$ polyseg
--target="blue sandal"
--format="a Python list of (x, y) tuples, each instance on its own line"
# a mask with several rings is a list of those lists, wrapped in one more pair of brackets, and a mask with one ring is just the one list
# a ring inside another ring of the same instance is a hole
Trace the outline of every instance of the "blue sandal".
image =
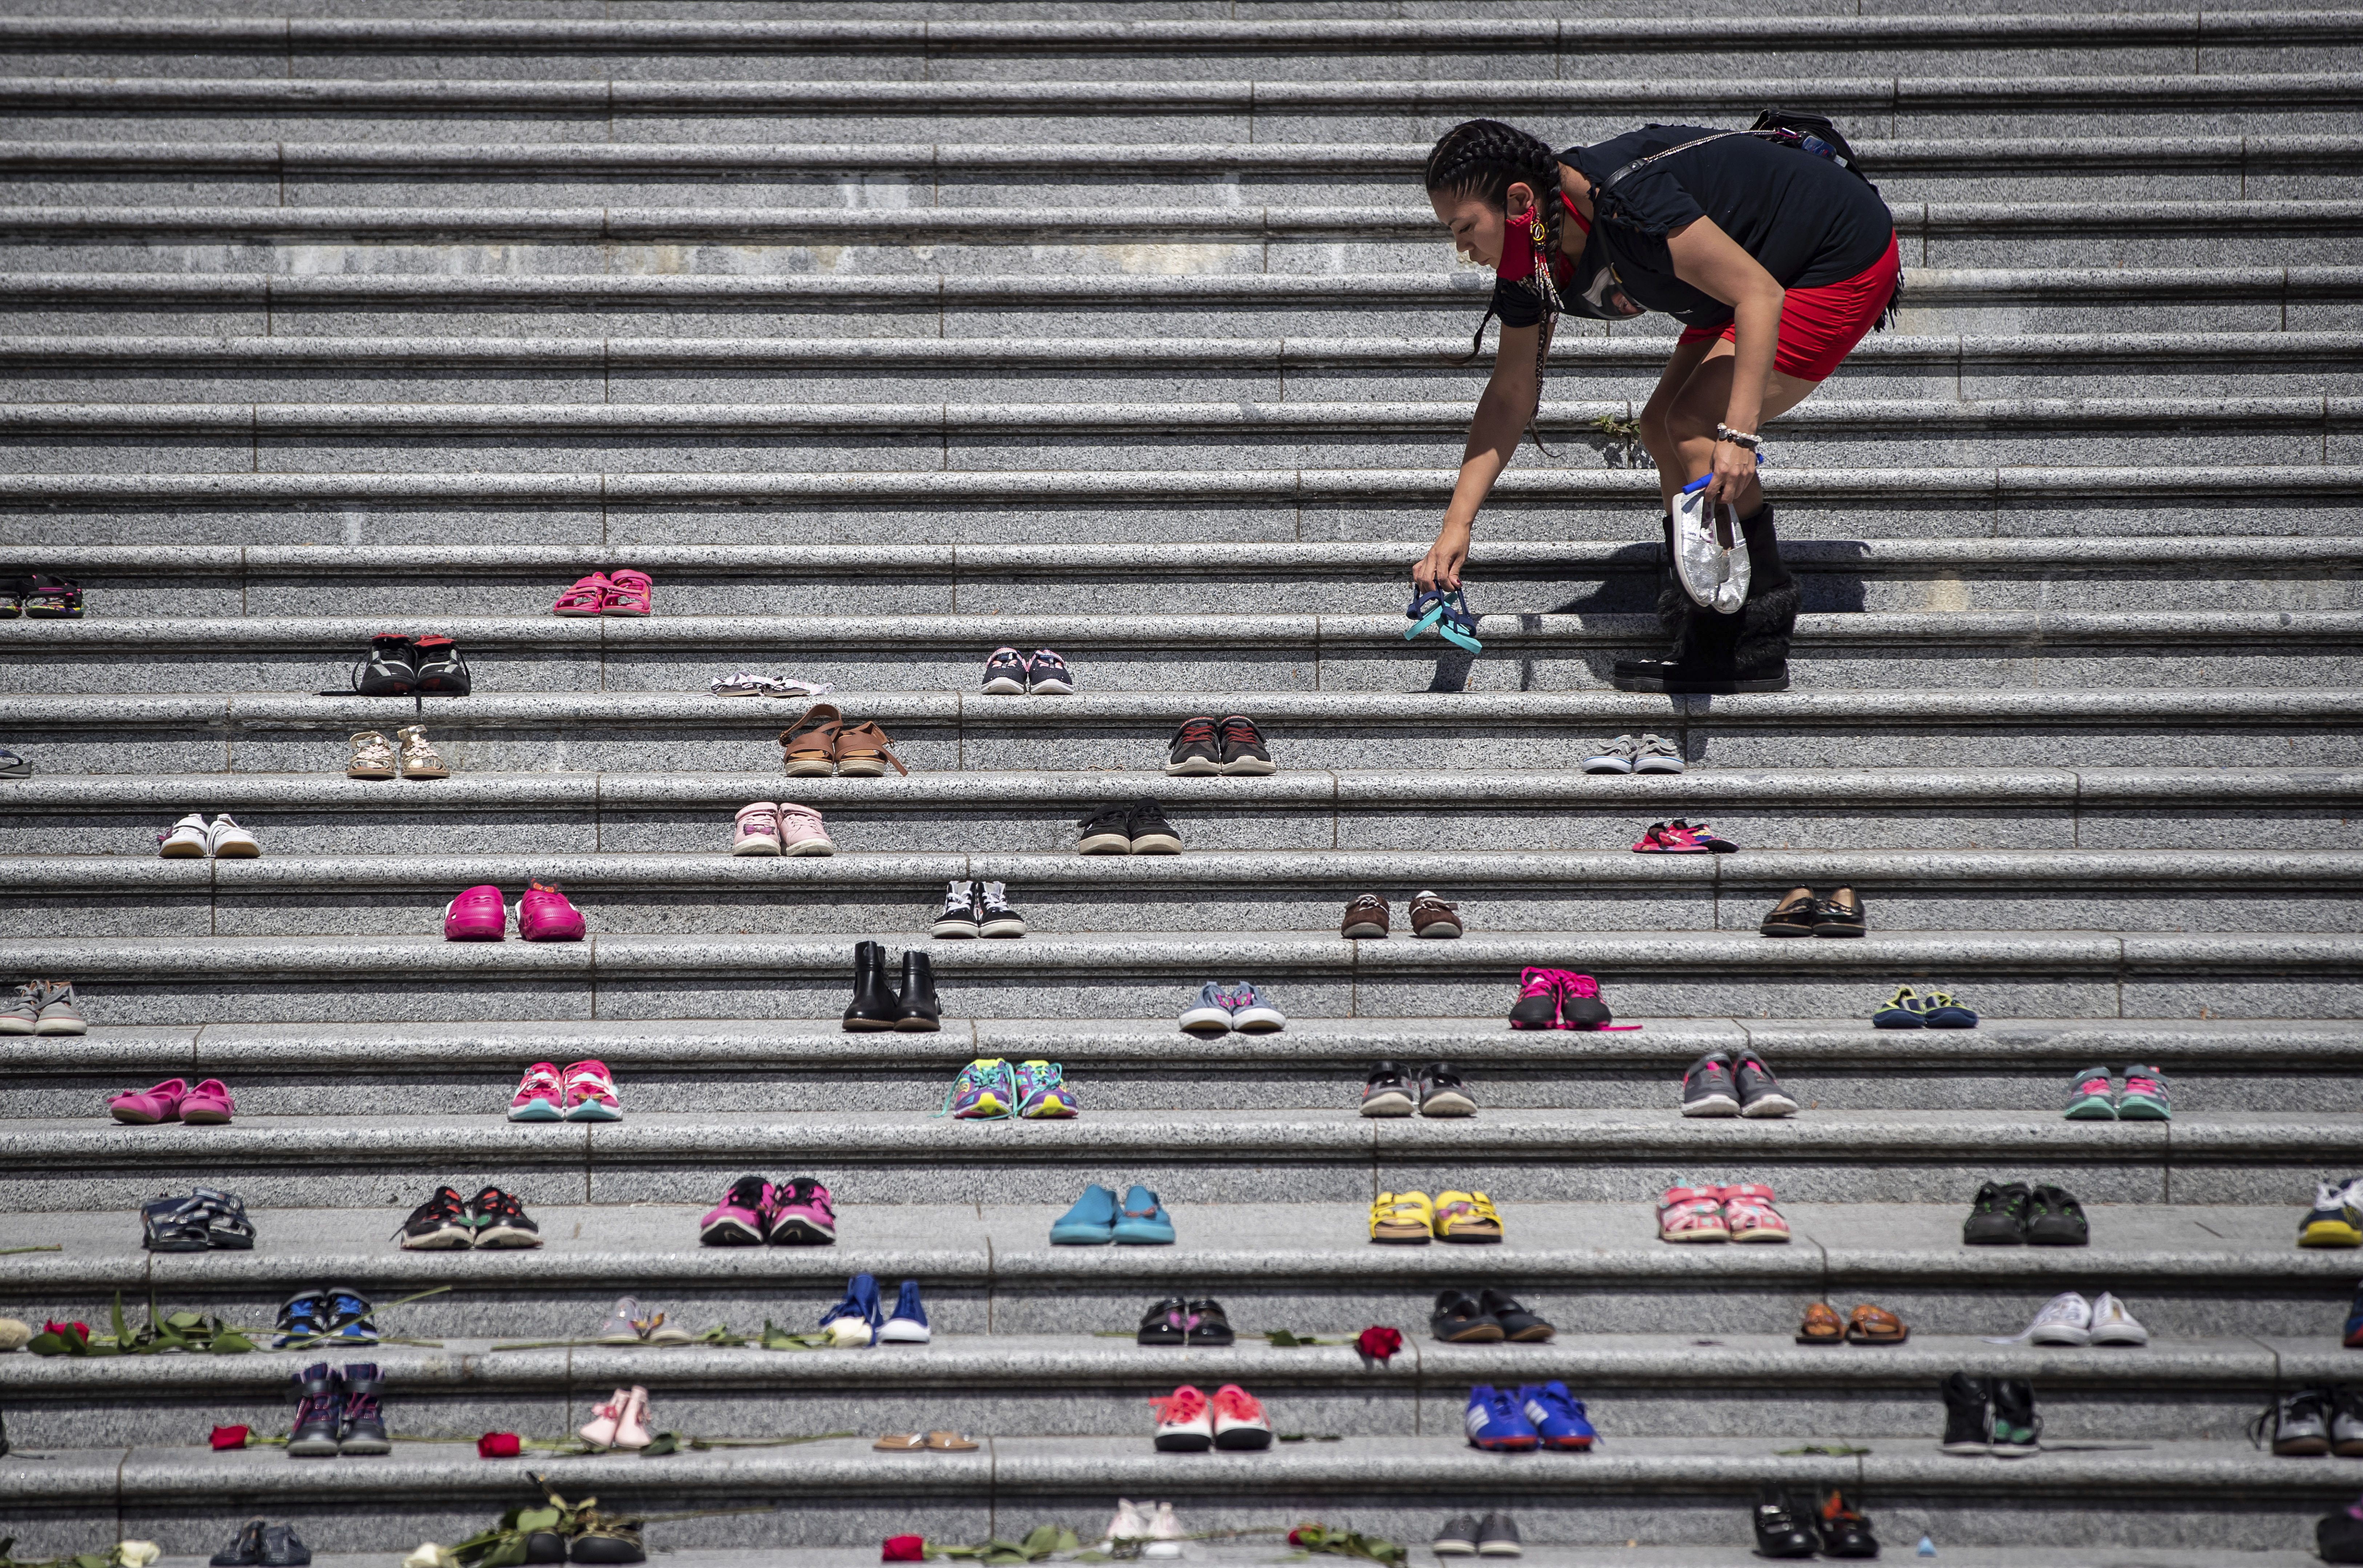
[(1404, 613), (1413, 623), (1403, 635), (1407, 642), (1433, 627), (1443, 639), (1472, 653), (1481, 651), (1482, 645), (1476, 637), (1477, 620), (1467, 609), (1461, 589), (1431, 591), (1415, 595)]

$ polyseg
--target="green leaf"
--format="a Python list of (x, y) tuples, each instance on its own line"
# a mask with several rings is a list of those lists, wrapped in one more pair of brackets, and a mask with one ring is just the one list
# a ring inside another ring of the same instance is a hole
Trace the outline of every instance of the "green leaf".
[(38, 1356), (54, 1356), (72, 1353), (65, 1338), (53, 1331), (45, 1330), (32, 1337), (27, 1347), (29, 1352)]
[(483, 1559), (482, 1568), (511, 1568), (525, 1562), (527, 1554), (527, 1541), (521, 1534), (505, 1538)]
[(111, 1311), (111, 1323), (114, 1338), (119, 1346), (130, 1341), (123, 1312), (121, 1290), (115, 1292)]
[(519, 1513), (514, 1528), (527, 1532), (551, 1529), (559, 1523), (561, 1510), (552, 1507), (524, 1510)]
[(75, 1568), (108, 1568), (112, 1562), (111, 1554), (85, 1553), (78, 1554), (72, 1560)]
[(236, 1354), (254, 1351), (257, 1348), (249, 1339), (235, 1330), (220, 1329), (212, 1336), (209, 1348), (213, 1354)]
[(679, 1451), (683, 1442), (682, 1434), (677, 1431), (666, 1430), (655, 1434), (651, 1441), (639, 1451), (642, 1458), (669, 1455)]
[(186, 1310), (172, 1314), (165, 1319), (165, 1323), (175, 1329), (185, 1330), (203, 1327), (205, 1320), (201, 1314)]

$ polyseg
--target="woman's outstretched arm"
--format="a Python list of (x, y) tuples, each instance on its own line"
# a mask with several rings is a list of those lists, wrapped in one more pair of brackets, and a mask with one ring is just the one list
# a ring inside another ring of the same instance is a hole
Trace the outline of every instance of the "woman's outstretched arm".
[(1459, 588), (1476, 515), (1498, 477), (1507, 466), (1537, 406), (1536, 338), (1540, 327), (1501, 328), (1494, 368), (1474, 413), (1459, 473), (1437, 540), (1413, 570), (1414, 581), (1421, 591)]

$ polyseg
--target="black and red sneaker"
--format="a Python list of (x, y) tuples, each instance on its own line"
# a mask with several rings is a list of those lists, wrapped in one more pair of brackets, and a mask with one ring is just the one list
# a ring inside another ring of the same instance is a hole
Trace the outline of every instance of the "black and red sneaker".
[(475, 1247), (483, 1249), (520, 1249), (542, 1246), (538, 1225), (527, 1216), (518, 1199), (498, 1188), (487, 1186), (469, 1201), (469, 1211), (476, 1222)]
[(416, 676), (416, 690), (423, 694), (465, 697), (470, 693), (471, 683), (469, 670), (453, 639), (448, 636), (432, 635), (417, 638), (413, 644)]
[(410, 695), (418, 688), (413, 639), (403, 634), (380, 634), (372, 638), (369, 653), (349, 673), (350, 689), (358, 695)]
[(1186, 719), (1177, 731), (1169, 750), (1169, 758), (1162, 770), (1169, 775), (1209, 775), (1223, 773), (1222, 748), (1214, 718), (1208, 715)]
[(1256, 724), (1247, 716), (1235, 714), (1220, 719), (1221, 772), (1227, 775), (1269, 775), (1276, 770)]

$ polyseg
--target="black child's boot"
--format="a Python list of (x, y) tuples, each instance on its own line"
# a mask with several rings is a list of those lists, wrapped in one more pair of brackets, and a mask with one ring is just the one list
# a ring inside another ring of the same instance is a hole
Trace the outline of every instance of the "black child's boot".
[(862, 941), (855, 948), (854, 996), (843, 1018), (843, 1028), (857, 1032), (894, 1029), (899, 1003), (887, 980), (883, 946), (874, 941)]
[[(1663, 661), (1618, 661), (1612, 682), (1620, 690), (1714, 695), (1788, 689), (1787, 658), (1799, 605), (1797, 591), (1780, 557), (1769, 503), (1739, 525), (1749, 556), (1750, 588), (1739, 612), (1727, 615), (1704, 608), (1692, 600), (1670, 568), (1660, 590), (1658, 617), (1674, 641), (1670, 658)], [(1669, 562), (1672, 560), (1672, 523), (1670, 515), (1664, 521)]]
[(893, 1028), (905, 1032), (932, 1032), (939, 1030), (939, 1010), (929, 956), (925, 952), (912, 949), (904, 953), (902, 992), (895, 1011)]

